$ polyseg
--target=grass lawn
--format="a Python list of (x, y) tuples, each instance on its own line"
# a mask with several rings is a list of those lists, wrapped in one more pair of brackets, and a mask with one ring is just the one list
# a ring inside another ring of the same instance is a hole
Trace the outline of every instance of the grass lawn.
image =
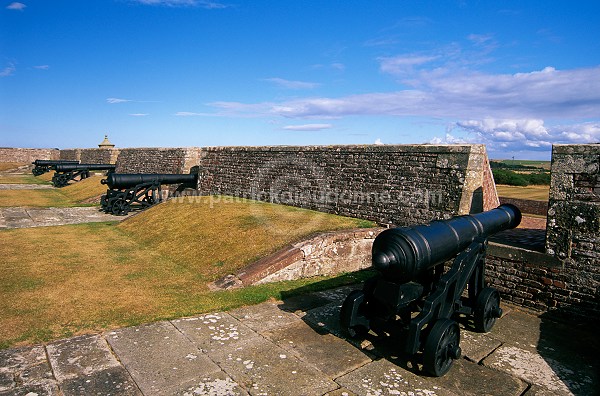
[[(96, 197), (106, 192), (106, 186), (101, 184), (102, 176), (94, 176), (79, 182), (70, 184), (70, 185), (60, 189), (13, 190), (2, 190), (0, 193), (0, 207), (12, 207), (16, 206), (27, 207), (60, 207), (81, 206), (80, 202)], [(45, 179), (53, 177), (48, 173), (35, 178), (41, 181)], [(0, 176), (0, 183), (2, 182)]]
[(549, 197), (549, 186), (532, 185), (524, 187), (516, 186), (500, 185), (496, 185), (498, 196), (502, 197), (511, 198), (544, 201), (548, 201)]
[(8, 170), (16, 169), (17, 168), (24, 165), (27, 165), (27, 163), (10, 162), (8, 163), (0, 163), (0, 172)]
[(30, 173), (24, 174), (18, 174), (4, 173), (0, 174), (0, 184), (51, 184), (51, 180), (54, 172), (50, 172), (41, 175), (37, 177)]
[[(0, 231), (0, 255), (4, 258), (0, 263), (0, 347), (42, 342), (78, 334), (219, 310), (260, 302), (311, 284), (321, 285), (322, 278), (258, 286), (232, 291), (213, 293), (208, 290), (207, 283), (235, 271), (255, 259), (270, 253), (290, 243), (320, 231), (371, 226), (363, 221), (294, 208), (242, 200), (214, 202), (214, 198), (202, 197), (193, 202), (172, 201), (152, 208), (121, 223), (97, 223)], [(325, 284), (356, 282), (355, 275), (349, 275)]]

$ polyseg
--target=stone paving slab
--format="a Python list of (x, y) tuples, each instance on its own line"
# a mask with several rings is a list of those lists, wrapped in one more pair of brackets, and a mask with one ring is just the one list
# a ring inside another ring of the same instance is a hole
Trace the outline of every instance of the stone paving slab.
[(92, 335), (90, 336), (83, 336), (62, 340), (49, 344), (46, 348), (50, 362), (54, 370), (54, 376), (60, 382), (70, 379), (92, 374), (109, 368), (120, 367), (120, 364), (111, 351), (105, 339), (98, 335)]
[(0, 229), (22, 228), (48, 226), (52, 226), (93, 222), (116, 221), (121, 221), (131, 215), (125, 216), (115, 216), (101, 212), (98, 207), (80, 207), (58, 208), (37, 208), (9, 207), (7, 208), (0, 208)]
[(234, 348), (225, 348), (216, 350), (211, 356), (219, 366), (223, 368), (235, 381), (247, 389), (251, 395), (287, 395), (294, 396), (299, 394), (307, 396), (320, 396), (339, 387), (334, 381), (318, 370), (308, 365), (278, 346), (261, 337), (250, 342), (244, 343)]
[(436, 378), (422, 374), (418, 356), (410, 359), (396, 355), (398, 342), (390, 337), (380, 340), (370, 334), (373, 347), (366, 351), (355, 346), (363, 346), (361, 340), (349, 340), (333, 335), (339, 333), (339, 304), (349, 289), (310, 295), (305, 302), (269, 302), (232, 311), (202, 315), (62, 340), (48, 344), (0, 351), (0, 396), (85, 395), (321, 395), (342, 396), (365, 395), (510, 395), (520, 396), (587, 395), (598, 394), (600, 379), (596, 333), (588, 327), (580, 328), (550, 321), (515, 308), (506, 310), (489, 334), (477, 334), (466, 328), (461, 329), (461, 344), (464, 354), (444, 377)]
[(289, 326), (271, 330), (262, 334), (268, 339), (272, 341), (282, 348), (306, 362), (317, 368), (331, 378), (336, 378), (354, 370), (372, 361), (372, 359), (364, 353), (347, 342), (329, 333), (320, 333), (304, 322), (295, 322)]
[(205, 383), (219, 380), (228, 381), (227, 377), (215, 363), (169, 322), (159, 322), (153, 324), (131, 328), (120, 329), (108, 334), (107, 339), (116, 354), (127, 369), (141, 390), (146, 395), (171, 395), (184, 392), (195, 387), (200, 387)]
[(13, 183), (15, 184), (9, 183), (11, 184), (0, 184), (0, 190), (20, 190), (27, 189), (25, 190), (38, 189), (51, 189), (55, 188), (51, 185), (47, 184), (21, 184)]
[(456, 394), (439, 386), (432, 383), (428, 377), (420, 377), (408, 371), (402, 369), (385, 359), (381, 359), (358, 369), (336, 380), (339, 384), (355, 393), (357, 395), (365, 396), (378, 395), (416, 395), (439, 396), (455, 396)]

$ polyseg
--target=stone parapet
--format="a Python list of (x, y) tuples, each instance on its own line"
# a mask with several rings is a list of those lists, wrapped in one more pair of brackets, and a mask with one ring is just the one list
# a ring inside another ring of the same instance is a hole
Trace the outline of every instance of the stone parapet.
[(496, 194), (486, 177), (485, 166), (489, 167), (484, 145), (366, 145), (362, 146), (282, 146), (260, 147), (211, 147), (203, 149), (200, 158), (200, 192), (204, 194), (229, 195), (301, 207), (336, 214), (368, 219), (384, 224), (403, 225), (426, 222), (489, 208), (497, 202), (497, 196), (484, 198), (484, 194)]
[(30, 163), (37, 159), (52, 160), (59, 159), (60, 154), (58, 149), (50, 149), (44, 148), (40, 149), (36, 148), (10, 148), (0, 147), (0, 163)]
[(121, 149), (116, 164), (117, 164), (116, 173), (157, 173), (178, 174), (189, 173), (191, 168), (198, 165), (201, 148), (195, 147), (185, 147), (183, 148), (133, 148)]

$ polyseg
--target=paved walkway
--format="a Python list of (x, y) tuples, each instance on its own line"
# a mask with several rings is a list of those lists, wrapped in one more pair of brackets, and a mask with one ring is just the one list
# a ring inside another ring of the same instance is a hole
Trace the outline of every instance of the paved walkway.
[(8, 207), (6, 208), (0, 208), (0, 229), (15, 228), (22, 228), (60, 225), (108, 221), (119, 221), (127, 217), (121, 216), (116, 216), (100, 212), (98, 207), (79, 207), (57, 208), (36, 208)]
[(14, 183), (16, 184), (0, 184), (0, 190), (20, 190), (27, 189), (25, 190), (38, 189), (51, 189), (55, 188), (51, 185), (47, 184), (20, 184)]
[(428, 377), (419, 372), (418, 365), (401, 356), (395, 356), (394, 342), (377, 340), (349, 341), (339, 336), (338, 315), (341, 302), (351, 288), (344, 288), (289, 299), (284, 302), (270, 302), (234, 310), (228, 313), (215, 313), (66, 339), (45, 345), (0, 351), (0, 395), (42, 396), (47, 395), (268, 395), (516, 395), (598, 395), (598, 340), (594, 337), (595, 329), (582, 329), (557, 323), (508, 307), (505, 316), (499, 319), (491, 333), (481, 334), (462, 329), (461, 341), (464, 357), (456, 361), (448, 374), (440, 378)]

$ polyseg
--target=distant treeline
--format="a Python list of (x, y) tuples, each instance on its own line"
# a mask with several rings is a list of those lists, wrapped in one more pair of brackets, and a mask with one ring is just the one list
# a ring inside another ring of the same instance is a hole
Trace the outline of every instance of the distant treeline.
[(498, 161), (493, 161), (493, 160), (489, 162), (492, 169), (506, 169), (522, 171), (526, 171), (537, 172), (543, 170), (543, 168), (538, 167), (531, 165), (525, 165), (513, 163)]
[(517, 186), (540, 185), (550, 185), (550, 179), (551, 177), (550, 172), (544, 171), (537, 168), (535, 172), (529, 173), (517, 173), (511, 170), (494, 168), (492, 170), (494, 178), (496, 184), (500, 184)]

